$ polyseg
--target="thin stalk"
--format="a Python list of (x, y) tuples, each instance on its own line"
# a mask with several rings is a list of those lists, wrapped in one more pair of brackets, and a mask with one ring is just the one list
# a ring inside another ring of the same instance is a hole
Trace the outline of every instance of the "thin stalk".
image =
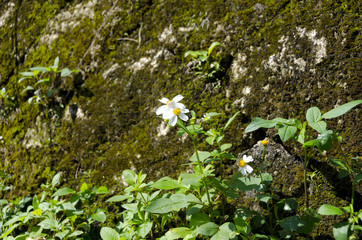
[(309, 208), (309, 203), (307, 189), (307, 167), (308, 161), (306, 160), (307, 158), (307, 149), (305, 149), (305, 156), (304, 171), (304, 191), (306, 204), (306, 208)]
[(266, 190), (266, 184), (265, 186), (264, 181), (262, 176), (263, 164), (265, 155), (265, 151), (266, 147), (264, 146), (262, 147), (264, 148), (263, 151), (262, 158), (261, 162), (260, 173), (261, 182), (263, 187), (264, 193)]

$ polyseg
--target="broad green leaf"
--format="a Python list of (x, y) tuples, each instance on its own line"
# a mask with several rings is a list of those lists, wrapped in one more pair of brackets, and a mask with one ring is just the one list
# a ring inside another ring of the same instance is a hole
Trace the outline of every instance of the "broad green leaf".
[(361, 173), (357, 175), (354, 180), (354, 183), (357, 183), (362, 180), (362, 173)]
[(106, 219), (106, 214), (102, 211), (100, 211), (91, 215), (91, 218), (99, 222), (100, 222), (104, 223)]
[(77, 230), (75, 231), (66, 237), (68, 237), (69, 238), (81, 235), (82, 233), (83, 235), (83, 231), (82, 231)]
[(251, 230), (251, 228), (248, 222), (245, 220), (241, 218), (235, 218), (233, 219), (236, 227), (238, 231), (247, 236), (250, 234)]
[(278, 200), (278, 196), (277, 198), (276, 196), (267, 194), (260, 193), (256, 195), (256, 198), (260, 201), (266, 203), (270, 202), (269, 201), (269, 200), (274, 199)]
[(327, 123), (323, 121), (320, 121), (316, 122), (310, 122), (308, 123), (310, 127), (311, 127), (319, 133), (322, 133), (326, 131), (327, 124), (325, 124)]
[(260, 128), (270, 128), (274, 127), (277, 123), (278, 122), (267, 120), (265, 120), (261, 118), (257, 117), (256, 116), (246, 128), (244, 132), (246, 133), (254, 131)]
[(333, 234), (335, 239), (338, 240), (347, 240), (348, 238), (349, 223), (347, 222), (341, 222), (343, 223), (338, 223), (334, 225), (333, 230)]
[(167, 239), (168, 240), (172, 240), (176, 239), (183, 238), (187, 235), (192, 233), (194, 231), (189, 228), (185, 227), (181, 227), (177, 228), (174, 228), (169, 230), (165, 235)]
[(57, 58), (54, 60), (54, 63), (53, 68), (58, 68), (59, 64), (59, 57), (55, 57)]
[(319, 134), (315, 142), (317, 146), (319, 151), (322, 152), (324, 150), (330, 150), (331, 146), (332, 146), (333, 138), (331, 134), (333, 134), (334, 133), (330, 130), (328, 131), (326, 131), (321, 134)]
[(203, 224), (198, 227), (197, 228), (197, 234), (200, 234), (204, 236), (213, 236), (218, 230), (219, 226), (216, 224), (212, 222), (208, 222)]
[(200, 182), (203, 176), (196, 173), (184, 173), (180, 175), (181, 181), (182, 184), (186, 186), (191, 186), (198, 187), (202, 186), (202, 183)]
[(176, 202), (168, 198), (160, 198), (151, 202), (147, 208), (146, 207), (146, 211), (153, 213), (158, 213), (163, 214), (161, 213), (166, 213), (170, 212), (174, 210), (178, 210), (187, 206), (187, 202)]
[(306, 225), (307, 224), (298, 217), (296, 216), (290, 216), (277, 221), (279, 225), (283, 228), (287, 230), (296, 231)]
[(106, 202), (121, 202), (127, 199), (131, 198), (131, 196), (127, 195), (117, 195), (115, 196), (114, 196), (106, 200)]
[(19, 224), (16, 224), (14, 225), (5, 231), (0, 237), (0, 239), (2, 239), (9, 235), (13, 230), (19, 226)]
[(137, 227), (137, 230), (136, 230), (138, 234), (139, 235), (143, 238), (145, 238), (150, 231), (151, 231), (153, 224), (152, 222), (145, 222), (147, 223), (143, 223)]
[(107, 227), (102, 227), (100, 233), (102, 240), (119, 240), (120, 237), (117, 231), (111, 228)]
[(183, 185), (178, 183), (178, 181), (168, 177), (163, 177), (157, 181), (151, 186), (154, 188), (164, 190), (169, 190), (173, 189), (185, 187)]
[(55, 219), (46, 219), (42, 221), (37, 225), (43, 228), (44, 229), (57, 229), (58, 223)]
[(44, 79), (40, 79), (40, 80), (36, 82), (35, 86), (36, 86), (41, 83), (43, 83), (47, 85), (49, 85), (51, 81), (51, 79), (50, 78), (46, 78)]
[(342, 215), (343, 213), (343, 211), (339, 208), (328, 204), (324, 204), (319, 208), (318, 213), (322, 215)]
[(76, 192), (72, 189), (67, 187), (63, 187), (65, 188), (60, 189), (53, 194), (52, 197), (58, 196), (62, 196), (75, 193)]
[(224, 144), (220, 146), (220, 150), (223, 151), (224, 151), (232, 147), (232, 144)]
[(240, 112), (239, 111), (235, 113), (228, 121), (225, 125), (224, 130), (228, 127)]
[(342, 115), (356, 106), (362, 103), (362, 100), (356, 100), (342, 105), (334, 109), (333, 109), (326, 113), (322, 115), (322, 118), (329, 119), (337, 117)]
[(291, 211), (296, 210), (298, 206), (298, 202), (295, 199), (291, 198), (286, 198), (288, 199), (284, 199), (278, 202), (277, 205), (280, 209), (282, 209), (286, 211)]
[(89, 188), (87, 184), (85, 183), (83, 183), (80, 188), (80, 192), (83, 193), (87, 191), (88, 189), (89, 191)]
[(30, 71), (46, 72), (47, 72), (47, 68), (45, 67), (32, 67), (28, 69), (32, 70)]
[(96, 194), (109, 194), (109, 192), (107, 188), (108, 187), (102, 186), (100, 187), (96, 190)]
[(307, 208), (304, 212), (302, 216), (301, 215), (301, 220), (305, 222), (305, 225), (298, 229), (298, 233), (303, 233), (309, 235), (313, 230), (319, 222), (321, 219), (321, 215), (320, 215), (312, 208)]
[(191, 229), (195, 229), (200, 226), (206, 223), (210, 222), (210, 218), (207, 214), (198, 212), (192, 215), (190, 221), (190, 225)]
[(53, 177), (52, 182), (52, 186), (53, 188), (60, 183), (60, 181), (61, 173), (58, 173)]
[(235, 233), (236, 228), (234, 224), (229, 222), (227, 222), (220, 226), (218, 232), (210, 239), (213, 240), (228, 240), (228, 239), (232, 240), (237, 239), (236, 232)]
[(206, 54), (211, 55), (212, 52), (215, 47), (221, 45), (221, 43), (219, 42), (213, 42), (210, 46), (208, 50), (208, 53)]
[(52, 97), (56, 91), (56, 89), (49, 89), (46, 93), (48, 97)]
[(317, 107), (312, 107), (308, 109), (306, 115), (306, 119), (310, 125), (310, 123), (315, 123), (319, 121), (321, 118), (321, 113), (319, 108)]
[(65, 68), (61, 70), (61, 77), (64, 77), (68, 76), (74, 72), (70, 70), (71, 69)]
[(124, 170), (123, 172), (123, 176), (125, 179), (125, 180), (128, 184), (135, 185), (137, 183), (138, 177), (138, 176), (134, 171), (130, 170)]
[(60, 239), (62, 239), (69, 234), (70, 231), (68, 230), (64, 230), (64, 231), (56, 233), (55, 236), (56, 237)]
[(291, 126), (283, 124), (277, 124), (276, 127), (278, 130), (278, 134), (283, 142), (287, 141), (288, 140), (294, 136), (297, 131), (297, 127), (293, 126)]
[[(200, 162), (203, 162), (204, 161), (211, 156), (211, 153), (209, 152), (204, 151), (200, 151), (199, 153), (198, 151), (198, 154)], [(195, 152), (190, 158), (190, 161), (193, 162), (197, 162), (197, 157)]]
[(242, 191), (247, 191), (251, 190), (256, 189), (256, 190), (260, 188), (261, 180), (259, 177), (238, 177), (240, 178), (234, 179), (232, 180), (231, 185), (230, 187)]

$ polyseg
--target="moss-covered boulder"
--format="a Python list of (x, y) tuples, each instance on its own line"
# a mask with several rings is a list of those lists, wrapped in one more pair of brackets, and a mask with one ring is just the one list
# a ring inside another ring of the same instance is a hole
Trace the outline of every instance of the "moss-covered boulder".
[[(186, 139), (175, 135), (176, 131), (156, 117), (155, 110), (160, 104), (157, 99), (183, 94), (184, 103), (200, 117), (207, 112), (221, 112), (218, 122), (223, 123), (237, 111), (242, 111), (227, 130), (227, 141), (233, 143), (232, 151), (235, 155), (251, 147), (266, 136), (276, 139), (273, 131), (261, 131), (251, 134), (244, 134), (244, 128), (256, 116), (268, 119), (279, 117), (305, 119), (305, 111), (315, 105), (325, 112), (339, 105), (361, 98), (361, 28), (360, 24), (361, 6), (358, 1), (261, 1), (216, 0), (152, 1), (147, 0), (133, 1), (79, 1), (13, 1), (0, 2), (0, 87), (6, 89), (6, 96), (1, 96), (1, 159), (0, 168), (14, 177), (10, 194), (23, 195), (37, 192), (40, 184), (50, 180), (56, 172), (62, 172), (67, 185), (77, 186), (85, 180), (119, 189), (120, 171), (129, 168), (144, 172), (154, 179), (166, 175), (174, 176), (182, 170), (192, 154), (192, 144)], [(58, 55), (61, 68), (76, 69), (80, 71), (62, 79), (57, 88), (57, 94), (48, 105), (27, 103), (32, 92), (22, 92), (26, 86), (36, 84), (31, 80), (19, 83), (20, 73), (36, 66), (51, 66)], [(349, 180), (337, 180), (337, 171), (330, 165), (327, 157), (315, 154), (308, 170), (314, 176), (314, 191), (321, 191), (340, 203), (349, 198), (350, 189), (338, 186), (350, 186)], [(342, 149), (351, 156), (361, 156), (361, 106), (340, 117), (329, 121), (328, 126), (343, 135)], [(188, 51), (206, 50), (215, 41), (222, 43), (212, 51), (210, 58), (219, 63), (220, 67), (215, 70), (215, 65), (201, 67), (201, 75), (194, 71), (199, 62), (184, 54)], [(283, 146), (298, 160), (293, 144), (286, 142)], [(326, 198), (318, 198), (312, 206), (320, 206)], [(338, 157), (339, 151), (333, 150), (331, 156)]]

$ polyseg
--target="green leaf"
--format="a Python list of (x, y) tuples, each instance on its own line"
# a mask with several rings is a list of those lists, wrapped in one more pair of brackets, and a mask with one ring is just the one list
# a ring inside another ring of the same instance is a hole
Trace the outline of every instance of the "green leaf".
[(348, 233), (349, 227), (349, 223), (347, 222), (344, 222), (340, 223), (334, 224), (333, 231), (334, 238), (337, 240), (347, 240), (349, 235)]
[(224, 130), (228, 127), (240, 112), (239, 111), (235, 113), (228, 121), (225, 125)]
[(184, 238), (187, 235), (192, 233), (194, 231), (189, 228), (185, 227), (181, 227), (177, 228), (174, 228), (169, 230), (165, 235), (167, 239), (168, 240), (172, 240), (180, 238)]
[(30, 90), (34, 90), (35, 89), (31, 86), (28, 86), (22, 91), (23, 93)]
[(319, 108), (317, 107), (312, 107), (308, 109), (306, 115), (306, 119), (310, 125), (310, 123), (315, 123), (319, 121), (321, 118), (321, 112)]
[(37, 225), (43, 228), (44, 229), (57, 229), (58, 223), (55, 219), (46, 219), (42, 221)]
[(0, 237), (0, 239), (2, 239), (9, 235), (13, 230), (19, 226), (19, 224), (16, 224), (14, 225), (5, 231)]
[(107, 227), (102, 227), (100, 233), (102, 240), (119, 240), (120, 237), (117, 231), (111, 228)]
[(191, 186), (198, 187), (202, 186), (202, 183), (200, 182), (203, 176), (196, 173), (184, 173), (180, 175), (181, 181), (182, 184), (186, 186)]
[(208, 222), (201, 225), (197, 228), (197, 234), (200, 234), (204, 236), (213, 236), (218, 230), (219, 226), (216, 224), (212, 222)]
[(362, 100), (356, 100), (351, 102), (350, 102), (340, 106), (322, 115), (322, 118), (329, 119), (337, 117), (342, 115), (356, 106), (362, 103)]
[(296, 210), (298, 206), (298, 202), (295, 199), (291, 198), (286, 198), (288, 199), (284, 199), (278, 202), (277, 205), (280, 209), (282, 209), (286, 211), (291, 211)]
[(61, 77), (64, 77), (68, 76), (74, 72), (70, 70), (71, 69), (65, 68), (61, 70)]
[(33, 71), (43, 72), (43, 73), (48, 71), (46, 67), (33, 67), (29, 68), (32, 72)]
[(138, 177), (138, 176), (134, 171), (130, 170), (124, 170), (123, 172), (123, 176), (125, 180), (128, 184), (135, 185), (137, 183)]
[(136, 230), (138, 234), (139, 235), (143, 238), (145, 238), (150, 231), (151, 231), (153, 224), (152, 222), (145, 222), (147, 223), (143, 223), (137, 227), (137, 230)]
[(326, 122), (322, 121), (317, 121), (319, 122), (310, 122), (308, 123), (310, 127), (311, 127), (318, 132), (321, 133), (325, 132), (326, 130), (327, 125)]
[(348, 170), (342, 160), (331, 158), (333, 159), (330, 159), (331, 164), (337, 167), (340, 167), (345, 170)]
[(287, 141), (288, 140), (292, 137), (294, 136), (297, 131), (297, 127), (284, 124), (277, 124), (276, 127), (278, 130), (278, 134), (283, 142)]
[[(199, 153), (198, 151), (198, 154), (200, 162), (203, 162), (204, 161), (211, 156), (211, 153), (209, 152), (204, 151), (200, 151)], [(193, 162), (197, 162), (197, 160), (196, 153), (195, 153), (190, 157), (190, 161)]]
[(238, 231), (247, 236), (250, 234), (251, 230), (251, 228), (248, 222), (245, 220), (241, 218), (235, 218), (233, 219), (236, 227)]
[(324, 204), (319, 208), (318, 213), (322, 215), (342, 215), (343, 213), (343, 211), (339, 208), (328, 204)]
[(306, 130), (307, 122), (304, 122), (302, 127), (298, 135), (297, 141), (302, 144), (306, 143), (305, 142), (306, 136)]
[(106, 200), (106, 202), (121, 202), (127, 199), (131, 198), (131, 196), (127, 195), (117, 195), (115, 196), (114, 196)]
[(179, 188), (185, 187), (184, 186), (178, 183), (178, 181), (168, 177), (164, 177), (156, 181), (152, 186), (153, 188), (163, 190), (169, 190)]
[(91, 218), (99, 222), (100, 222), (104, 223), (106, 219), (106, 214), (102, 211), (100, 211), (91, 215)]
[(269, 200), (274, 199), (278, 200), (279, 199), (275, 196), (267, 194), (260, 193), (256, 195), (256, 198), (260, 201), (266, 203), (270, 202), (269, 201)]
[(102, 186), (100, 187), (96, 190), (96, 194), (109, 194), (109, 192), (107, 188), (108, 187)]
[(190, 221), (190, 225), (191, 229), (195, 229), (200, 226), (206, 223), (210, 222), (210, 218), (207, 214), (203, 213), (194, 213), (191, 217)]
[(223, 151), (224, 151), (232, 147), (232, 144), (224, 144), (220, 146), (220, 150)]
[(234, 224), (229, 222), (227, 222), (220, 226), (218, 232), (210, 239), (213, 240), (224, 240), (233, 239), (237, 239), (236, 232), (235, 233), (236, 228)]
[(304, 212), (301, 218), (301, 220), (305, 222), (305, 225), (298, 229), (298, 233), (303, 233), (309, 235), (311, 235), (310, 234), (319, 222), (321, 220), (321, 216), (312, 208), (307, 208)]
[(72, 189), (67, 187), (63, 187), (65, 188), (60, 189), (53, 194), (52, 197), (58, 196), (62, 196), (75, 193), (76, 192)]
[(257, 117), (256, 116), (246, 128), (244, 132), (246, 133), (254, 131), (260, 128), (270, 128), (274, 127), (277, 123), (278, 122), (267, 120), (265, 120), (261, 118)]
[(254, 177), (238, 177), (240, 178), (234, 179), (232, 181), (230, 187), (242, 191), (247, 191), (251, 190), (256, 189), (256, 190), (260, 188), (261, 180), (260, 178)]
[(57, 58), (54, 60), (54, 63), (53, 68), (58, 68), (59, 64), (59, 57), (55, 57)]
[(84, 182), (81, 186), (80, 191), (82, 193), (87, 192), (85, 191), (89, 190), (88, 185), (85, 183)]
[(52, 182), (52, 186), (53, 188), (60, 183), (60, 181), (61, 173), (58, 173), (53, 177)]
[(298, 217), (296, 216), (289, 216), (291, 217), (287, 217), (280, 220), (278, 220), (278, 224), (283, 228), (287, 230), (296, 231), (306, 225), (307, 224)]
[(168, 198), (160, 198), (151, 202), (149, 206), (146, 209), (146, 211), (153, 213), (158, 213), (163, 214), (161, 213), (166, 213), (170, 212), (174, 210), (178, 210), (187, 206), (187, 202), (176, 202)]
[(221, 45), (221, 43), (219, 42), (213, 42), (210, 46), (208, 50), (208, 53), (206, 54), (211, 55), (212, 52), (215, 47)]
[(33, 72), (20, 72), (19, 74), (23, 76), (28, 77), (35, 76)]
[(354, 180), (354, 183), (357, 183), (362, 180), (362, 173), (361, 173), (357, 175)]

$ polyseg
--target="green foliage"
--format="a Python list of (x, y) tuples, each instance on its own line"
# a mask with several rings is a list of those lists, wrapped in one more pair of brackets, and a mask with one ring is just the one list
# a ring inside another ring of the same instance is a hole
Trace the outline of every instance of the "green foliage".
[(197, 50), (199, 51), (187, 51), (184, 56), (186, 57), (184, 58), (191, 57), (192, 60), (196, 62), (196, 65), (192, 68), (196, 71), (195, 73), (196, 75), (200, 75), (206, 79), (213, 79), (218, 72), (222, 71), (219, 61), (215, 60), (214, 59), (211, 54), (216, 46), (221, 46), (221, 43), (217, 42), (213, 42), (210, 46), (207, 51)]
[[(19, 72), (23, 77), (18, 80), (18, 83), (20, 83), (25, 80), (26, 80), (28, 84), (23, 91), (23, 93), (30, 91), (32, 92), (32, 96), (28, 98), (28, 102), (30, 105), (33, 101), (34, 103), (43, 105), (49, 109), (50, 111), (53, 107), (57, 114), (58, 114), (54, 105), (54, 104), (58, 105), (62, 108), (64, 108), (63, 102), (60, 100), (59, 89), (62, 82), (62, 78), (68, 77), (77, 70), (70, 70), (67, 68), (59, 69), (59, 56), (54, 61), (53, 65), (48, 67), (41, 67), (43, 66), (29, 68), (30, 72)], [(36, 83), (33, 83), (35, 79)]]

